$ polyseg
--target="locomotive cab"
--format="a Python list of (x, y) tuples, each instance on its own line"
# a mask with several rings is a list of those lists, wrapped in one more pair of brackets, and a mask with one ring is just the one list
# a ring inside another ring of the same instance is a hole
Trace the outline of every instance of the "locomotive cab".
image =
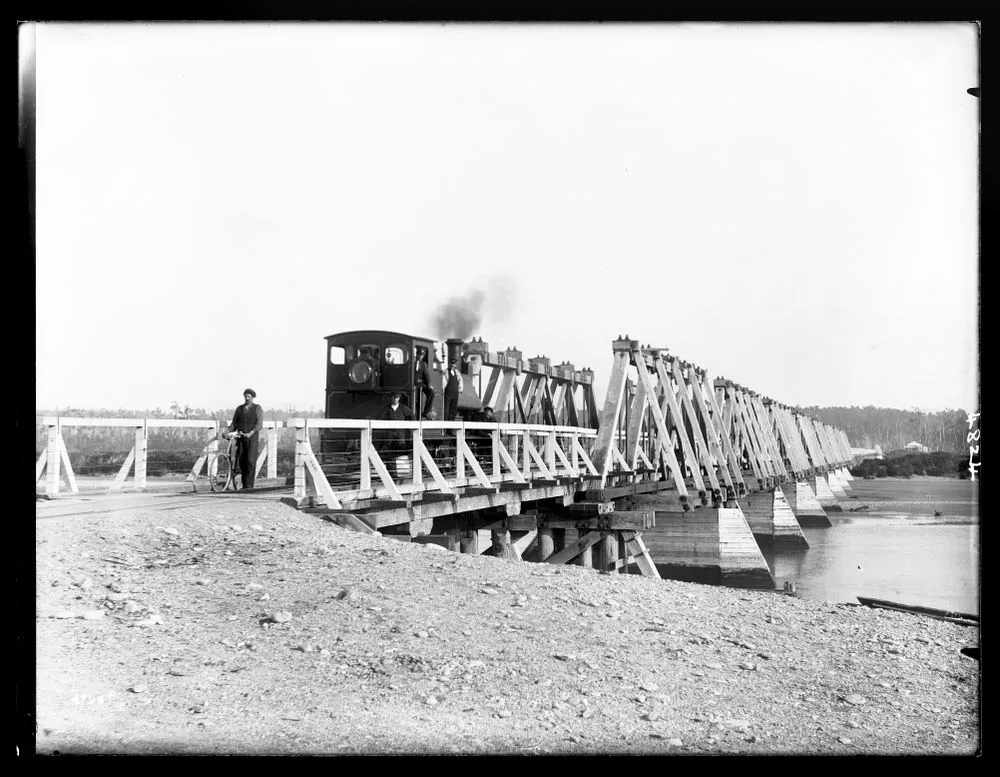
[(410, 407), (416, 417), (429, 408), (420, 407), (424, 397), (416, 382), (417, 360), (425, 362), (429, 382), (435, 393), (432, 409), (439, 420), (443, 417), (443, 376), (446, 366), (439, 359), (459, 361), (463, 375), (463, 387), (458, 404), (459, 418), (476, 419), (483, 407), (469, 377), (469, 362), (462, 350), (463, 342), (458, 339), (448, 340), (443, 346), (428, 338), (381, 330), (356, 330), (327, 336), (327, 371), (325, 413), (326, 418), (376, 419), (388, 404), (392, 393), (402, 393), (402, 401)]
[(403, 395), (403, 402), (413, 406), (415, 382), (415, 359), (420, 348), (425, 360), (434, 353), (433, 341), (400, 333), (373, 330), (338, 333), (327, 337), (327, 370), (325, 416), (329, 418), (376, 418), (387, 404), (391, 393), (398, 392)]

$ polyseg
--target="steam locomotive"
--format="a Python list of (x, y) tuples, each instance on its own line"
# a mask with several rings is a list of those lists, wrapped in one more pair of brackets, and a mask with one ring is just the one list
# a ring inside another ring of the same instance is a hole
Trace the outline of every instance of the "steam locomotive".
[[(325, 413), (326, 418), (377, 419), (389, 404), (392, 393), (400, 393), (416, 419), (431, 411), (438, 420), (481, 420), (483, 407), (480, 399), (468, 375), (468, 361), (463, 358), (463, 340), (454, 338), (445, 341), (443, 350), (431, 339), (395, 332), (375, 330), (359, 330), (334, 334), (327, 337), (327, 367)], [(463, 375), (463, 385), (458, 402), (458, 419), (443, 419), (443, 377), (448, 361), (455, 359)], [(435, 390), (432, 408), (423, 406), (424, 396), (416, 383), (417, 360), (424, 362), (431, 387)]]
[[(451, 338), (441, 345), (428, 338), (382, 330), (356, 330), (327, 336), (327, 365), (325, 417), (333, 419), (379, 419), (390, 405), (392, 394), (401, 394), (401, 402), (411, 409), (414, 420), (424, 417), (446, 420), (485, 420), (481, 401), (469, 375), (469, 360), (463, 357), (463, 340)], [(349, 430), (324, 429), (320, 437), (320, 457), (322, 469), (332, 484), (349, 488), (357, 474), (359, 451), (357, 433)], [(421, 438), (443, 471), (454, 464), (455, 446), (454, 433), (441, 430), (426, 430)], [(444, 419), (443, 379), (448, 362), (453, 359), (459, 364), (463, 377), (456, 418)], [(380, 455), (407, 458), (410, 433), (376, 429), (372, 434), (372, 441)], [(424, 361), (428, 382), (435, 392), (431, 408), (424, 405), (425, 396), (417, 381), (417, 361)], [(471, 433), (467, 441), (477, 453), (488, 444), (489, 435), (480, 431)]]

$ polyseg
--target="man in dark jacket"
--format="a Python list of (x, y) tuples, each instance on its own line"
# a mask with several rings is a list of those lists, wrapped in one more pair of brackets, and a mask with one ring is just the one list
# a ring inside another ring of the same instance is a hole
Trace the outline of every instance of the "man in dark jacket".
[(257, 394), (251, 387), (244, 390), (244, 404), (236, 408), (232, 421), (222, 436), (227, 439), (235, 432), (239, 432), (237, 439), (237, 458), (235, 470), (242, 475), (243, 490), (252, 489), (254, 486), (259, 437), (263, 424), (263, 409), (253, 402)]
[[(388, 451), (398, 454), (406, 453), (407, 449), (405, 429), (391, 429), (389, 430), (377, 430), (381, 435), (381, 444), (377, 446), (380, 451)], [(400, 421), (409, 421), (413, 419), (413, 413), (407, 405), (401, 403), (401, 394), (397, 392), (391, 395), (391, 403), (380, 413), (379, 420)]]
[(457, 359), (451, 359), (445, 376), (444, 399), (444, 421), (453, 421), (458, 412), (458, 402), (463, 386), (463, 382)]
[(420, 395), (423, 394), (424, 399), (422, 417), (428, 419), (433, 411), (433, 404), (435, 393), (430, 381), (429, 371), (425, 360), (426, 352), (426, 348), (418, 347), (415, 353), (415, 384), (417, 391), (416, 400), (418, 408), (420, 407)]

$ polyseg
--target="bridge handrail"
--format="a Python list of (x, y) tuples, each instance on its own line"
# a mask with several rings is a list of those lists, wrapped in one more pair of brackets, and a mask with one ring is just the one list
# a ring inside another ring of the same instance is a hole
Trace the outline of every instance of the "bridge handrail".
[(527, 431), (532, 433), (566, 435), (575, 434), (581, 437), (597, 437), (597, 430), (587, 427), (558, 426), (539, 424), (461, 421), (399, 421), (368, 419), (338, 419), (296, 418), (287, 422), (289, 427), (299, 429), (361, 429), (456, 430), (464, 429), (480, 431), (521, 432)]
[[(288, 422), (296, 431), (295, 496), (300, 501), (306, 499), (307, 476), (312, 481), (318, 500), (338, 510), (345, 501), (376, 498), (401, 499), (403, 494), (434, 491), (459, 497), (455, 489), (467, 486), (493, 488), (511, 481), (522, 483), (568, 477), (575, 480), (598, 474), (589, 456), (590, 443), (598, 433), (591, 428), (517, 423), (459, 421), (397, 421), (366, 419), (331, 419), (297, 418)], [(354, 432), (351, 455), (331, 465), (341, 468), (332, 484), (309, 441), (310, 431), (337, 430)], [(376, 433), (390, 430), (412, 432), (412, 445), (398, 450), (396, 460), (382, 459), (386, 451), (376, 445)], [(454, 441), (454, 450), (443, 459), (436, 460), (423, 434), (432, 431), (448, 431), (447, 439)], [(482, 432), (487, 432), (488, 450), (481, 453), (485, 461), (477, 462), (474, 448), (482, 443)], [(454, 464), (456, 472), (442, 472), (440, 466), (444, 460)], [(422, 467), (427, 468), (430, 477), (424, 478)], [(400, 469), (399, 460), (406, 460), (405, 468)], [(477, 435), (475, 444), (467, 433)]]
[[(36, 426), (95, 426), (137, 428), (142, 426), (151, 427), (174, 428), (218, 428), (221, 422), (211, 419), (178, 419), (144, 418), (66, 417), (60, 416), (36, 417)], [(283, 427), (283, 421), (263, 421), (264, 428), (272, 429)]]
[[(136, 488), (145, 488), (147, 484), (148, 431), (154, 428), (182, 428), (211, 430), (213, 434), (199, 455), (186, 480), (195, 482), (206, 463), (210, 468), (217, 453), (220, 430), (224, 423), (213, 419), (123, 418), (103, 417), (46, 416), (36, 418), (36, 426), (47, 427), (46, 443), (36, 463), (36, 484), (46, 475), (46, 495), (52, 496), (59, 495), (63, 470), (71, 493), (79, 493), (79, 489), (62, 433), (63, 427), (113, 427), (134, 429), (135, 443), (110, 486), (109, 491), (120, 490), (133, 467)], [(257, 473), (267, 463), (267, 477), (277, 478), (277, 430), (283, 427), (283, 421), (263, 421), (263, 428), (267, 431), (266, 444), (262, 446), (255, 464)]]

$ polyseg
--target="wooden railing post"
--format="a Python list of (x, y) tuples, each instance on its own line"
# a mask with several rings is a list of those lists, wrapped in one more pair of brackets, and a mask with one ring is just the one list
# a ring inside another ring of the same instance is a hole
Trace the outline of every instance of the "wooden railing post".
[(464, 425), (456, 431), (456, 479), (463, 479), (465, 476), (465, 464), (464, 453), (466, 441), (466, 433)]
[(279, 422), (275, 422), (274, 426), (269, 431), (267, 442), (267, 447), (268, 451), (267, 458), (267, 478), (274, 479), (278, 478), (277, 469), (278, 435), (278, 426)]
[(306, 449), (308, 445), (308, 434), (307, 421), (303, 419), (294, 419), (295, 431), (294, 476), (293, 496), (300, 504), (306, 499)]
[(502, 477), (501, 464), (501, 459), (499, 451), (499, 447), (502, 443), (500, 439), (501, 434), (498, 427), (497, 431), (491, 432), (492, 444), (492, 474), (495, 479), (499, 481)]
[[(411, 472), (413, 484), (418, 486), (422, 484), (422, 475), (423, 467), (421, 450), (423, 446), (422, 439), (422, 431), (419, 427), (413, 430), (413, 438)], [(397, 469), (396, 475), (401, 484), (403, 479)]]
[(135, 437), (135, 482), (137, 488), (142, 489), (146, 487), (147, 455), (148, 441), (146, 423), (144, 418), (140, 425), (136, 428)]
[(48, 425), (46, 494), (50, 496), (58, 495), (59, 491), (61, 458), (59, 445), (60, 433), (58, 419), (49, 419)]
[(360, 489), (363, 491), (371, 491), (371, 467), (370, 456), (372, 432), (370, 425), (361, 430), (360, 447)]

